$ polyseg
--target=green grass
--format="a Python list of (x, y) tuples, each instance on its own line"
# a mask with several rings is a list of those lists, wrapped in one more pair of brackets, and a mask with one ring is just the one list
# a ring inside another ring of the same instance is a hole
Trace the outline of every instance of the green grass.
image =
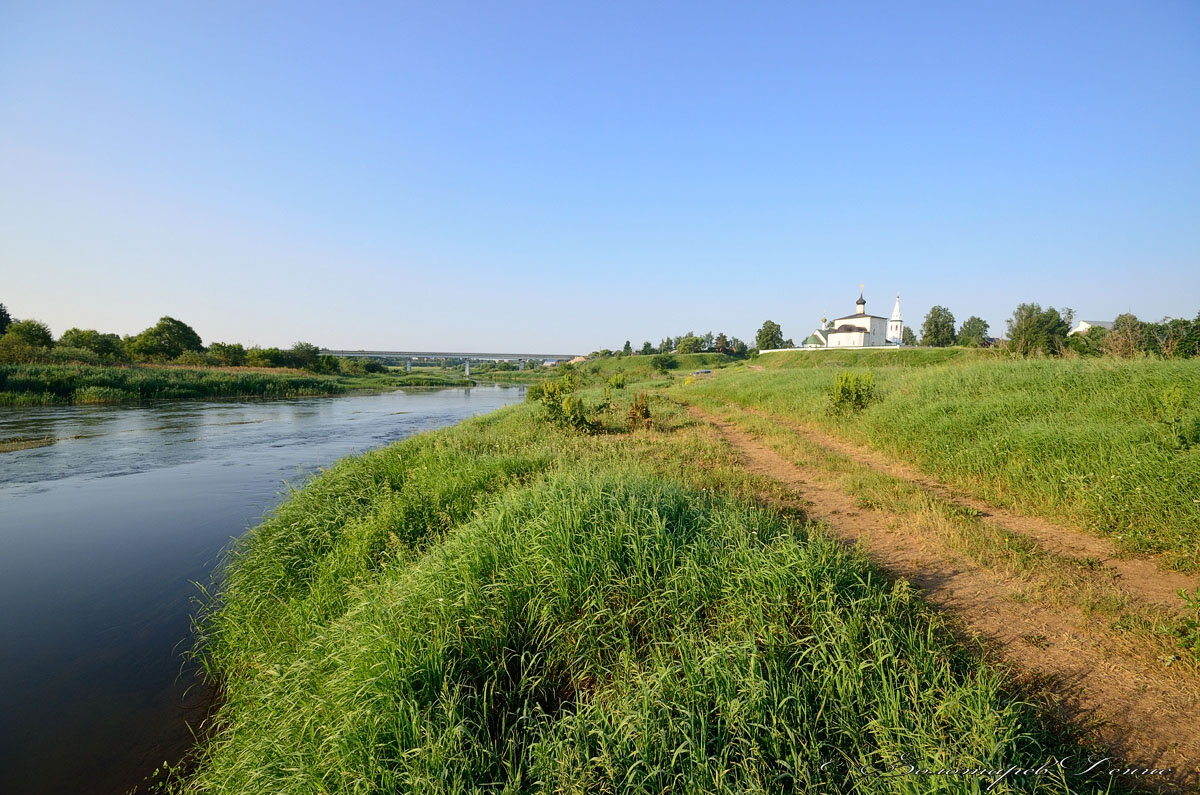
[(159, 399), (196, 399), (216, 397), (285, 397), (338, 394), (346, 389), (334, 379), (325, 377), (255, 371), (239, 372), (231, 370), (121, 366), (59, 365), (0, 365), (0, 405), (37, 405), (57, 403), (107, 403)]
[[(746, 499), (768, 487), (738, 467), (730, 450), (664, 400), (655, 400), (653, 431), (580, 435), (549, 427), (532, 404), (516, 407), (341, 462), (294, 494), (266, 521), (239, 540), (224, 571), (223, 586), (199, 622), (206, 666), (222, 686), (223, 702), (191, 773), (174, 789), (193, 793), (712, 792), (846, 791), (911, 793), (984, 791), (990, 781), (947, 776), (847, 777), (843, 763), (885, 770), (906, 760), (932, 768), (1038, 765), (1050, 754), (1079, 753), (993, 670), (963, 648), (906, 585), (883, 581), (860, 555), (830, 540), (820, 529)], [(1064, 791), (1052, 778), (1010, 778), (992, 792)]]
[(910, 367), (921, 367), (953, 361), (960, 362), (999, 358), (1001, 354), (997, 351), (972, 348), (907, 348), (892, 350), (879, 349), (851, 350), (804, 350), (775, 352), (757, 357), (753, 363), (766, 369), (792, 369), (796, 368), (897, 366)]
[[(828, 415), (829, 397), (839, 366), (855, 363), (853, 352), (833, 366), (795, 367), (759, 372), (741, 370), (687, 386), (679, 394), (734, 403), (830, 431), (871, 446), (989, 500), (1062, 521), (1114, 538), (1131, 551), (1163, 553), (1171, 564), (1188, 569), (1200, 568), (1200, 362), (1187, 360), (1011, 360), (980, 355), (917, 367), (883, 366), (872, 368), (878, 399), (862, 411), (840, 419)], [(880, 353), (926, 355), (926, 351)]]

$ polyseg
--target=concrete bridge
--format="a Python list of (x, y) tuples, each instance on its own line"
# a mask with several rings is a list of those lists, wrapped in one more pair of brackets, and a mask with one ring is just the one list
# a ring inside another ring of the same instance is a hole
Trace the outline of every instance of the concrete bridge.
[(464, 352), (413, 351), (363, 350), (336, 350), (322, 349), (321, 354), (338, 356), (389, 359), (446, 359), (474, 361), (492, 361), (555, 360), (564, 361), (573, 358), (576, 354), (516, 353)]

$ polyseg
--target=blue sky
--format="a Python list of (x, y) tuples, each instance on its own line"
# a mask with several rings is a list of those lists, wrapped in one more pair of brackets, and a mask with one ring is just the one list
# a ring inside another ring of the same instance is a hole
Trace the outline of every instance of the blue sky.
[(0, 298), (16, 316), (43, 318), (57, 334), (73, 324), (130, 334), (168, 313), (192, 324), (204, 339), (286, 345), (301, 338), (332, 347), (474, 349), (575, 352), (709, 328), (748, 338), (769, 317), (798, 341), (819, 319), (849, 313), (864, 281), (869, 311), (887, 315), (898, 292), (909, 324), (917, 327), (933, 303), (990, 321), (994, 334), (1023, 300), (1075, 308), (1079, 317), (1106, 319), (1129, 309), (1147, 319), (1200, 312), (1200, 5), (1194, 2), (696, 3), (88, 3), (0, 1)]

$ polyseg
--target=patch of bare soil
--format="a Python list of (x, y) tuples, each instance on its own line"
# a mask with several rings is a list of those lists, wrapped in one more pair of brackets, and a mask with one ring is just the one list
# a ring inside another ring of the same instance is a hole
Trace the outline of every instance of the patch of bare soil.
[(780, 482), (804, 497), (804, 509), (811, 518), (825, 522), (835, 535), (851, 543), (862, 543), (872, 559), (893, 576), (905, 578), (922, 590), (925, 600), (947, 613), (966, 632), (981, 639), (988, 650), (1020, 676), (1047, 688), (1068, 720), (1085, 727), (1120, 761), (1140, 767), (1173, 768), (1169, 782), (1153, 776), (1168, 791), (1193, 792), (1200, 783), (1200, 707), (1194, 692), (1180, 688), (1178, 679), (1147, 670), (1144, 664), (1105, 644), (1103, 634), (1086, 632), (1088, 619), (1074, 608), (1051, 608), (1012, 599), (1021, 584), (993, 570), (986, 569), (944, 548), (936, 539), (925, 536), (884, 512), (860, 509), (856, 497), (822, 483), (819, 471), (793, 464), (744, 431), (693, 406), (691, 414), (714, 425), (743, 458), (749, 470)]
[(951, 503), (972, 508), (989, 524), (1034, 539), (1043, 548), (1062, 556), (1095, 561), (1115, 574), (1122, 589), (1139, 598), (1177, 611), (1181, 606), (1178, 590), (1196, 588), (1200, 582), (1195, 576), (1159, 568), (1152, 560), (1124, 557), (1123, 551), (1111, 541), (1035, 517), (1026, 516), (985, 502), (929, 477), (915, 468), (875, 451), (842, 440), (810, 427), (791, 422), (756, 410), (749, 411), (783, 426), (812, 443), (881, 472), (909, 482)]

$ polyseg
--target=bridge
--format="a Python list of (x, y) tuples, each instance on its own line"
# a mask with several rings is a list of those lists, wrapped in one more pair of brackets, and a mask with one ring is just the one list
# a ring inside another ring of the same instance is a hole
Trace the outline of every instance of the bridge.
[(337, 356), (388, 359), (443, 359), (479, 361), (509, 361), (516, 362), (526, 360), (568, 360), (579, 354), (513, 353), (467, 352), (409, 351), (368, 350), (336, 350), (322, 349), (320, 354)]

